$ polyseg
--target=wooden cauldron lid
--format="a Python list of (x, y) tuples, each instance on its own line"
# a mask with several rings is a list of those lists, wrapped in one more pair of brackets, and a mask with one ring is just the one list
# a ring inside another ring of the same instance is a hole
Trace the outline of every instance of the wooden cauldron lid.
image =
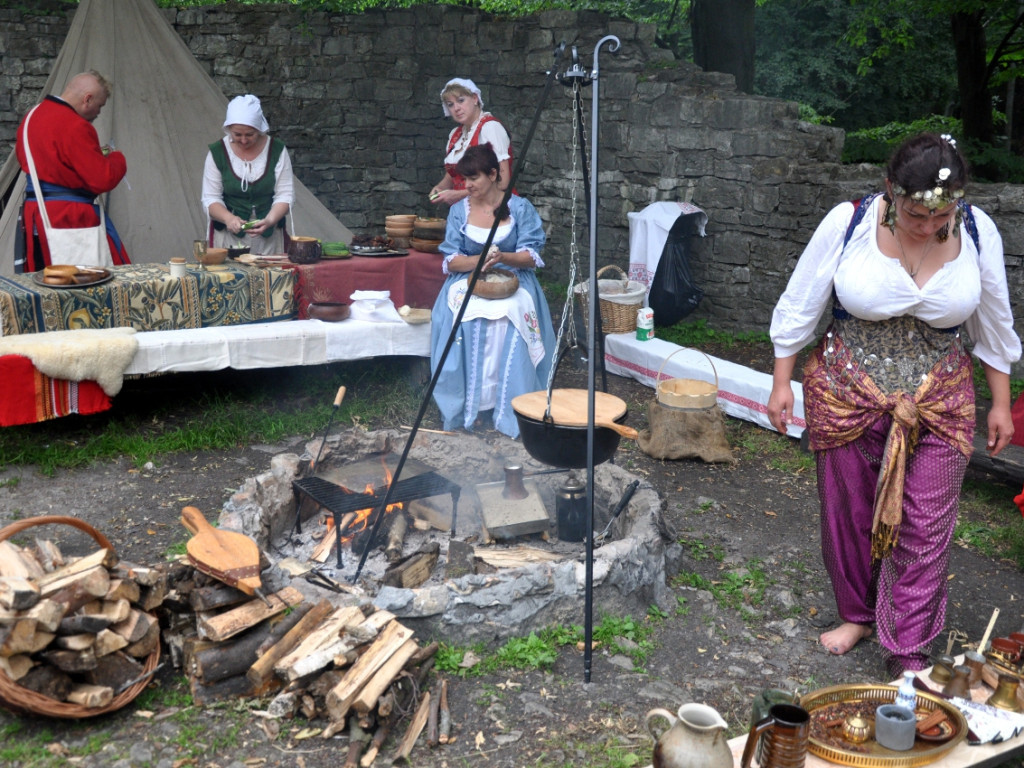
[[(555, 424), (565, 426), (586, 426), (588, 422), (588, 389), (554, 389), (552, 393), (551, 416)], [(624, 415), (628, 409), (625, 401), (616, 396), (601, 392), (595, 392), (595, 423), (613, 422)], [(542, 421), (547, 407), (547, 390), (528, 393), (515, 397), (512, 401), (513, 409), (520, 414), (538, 421)]]

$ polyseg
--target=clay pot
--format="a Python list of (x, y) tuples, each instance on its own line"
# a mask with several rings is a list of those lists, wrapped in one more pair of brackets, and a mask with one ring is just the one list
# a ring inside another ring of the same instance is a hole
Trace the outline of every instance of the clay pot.
[[(690, 703), (680, 706), (676, 715), (662, 708), (651, 709), (645, 719), (647, 730), (656, 741), (653, 756), (653, 768), (733, 768), (733, 758), (724, 732), (728, 725), (718, 712), (705, 704)], [(671, 727), (659, 734), (652, 727), (651, 720), (656, 717), (664, 718)]]
[(317, 302), (308, 304), (307, 313), (310, 319), (316, 319), (327, 322), (336, 322), (344, 320), (348, 318), (350, 314), (350, 305), (346, 303), (334, 302)]
[(306, 264), (315, 263), (321, 260), (322, 254), (322, 244), (317, 238), (296, 236), (290, 238), (287, 248), (287, 254), (291, 262), (301, 264)]

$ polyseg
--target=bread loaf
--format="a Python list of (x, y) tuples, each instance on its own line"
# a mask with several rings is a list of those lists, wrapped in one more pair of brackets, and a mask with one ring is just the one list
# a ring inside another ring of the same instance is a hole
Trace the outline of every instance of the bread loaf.
[(63, 265), (58, 264), (44, 267), (44, 278), (59, 277), (71, 278), (79, 272), (78, 266), (72, 265)]

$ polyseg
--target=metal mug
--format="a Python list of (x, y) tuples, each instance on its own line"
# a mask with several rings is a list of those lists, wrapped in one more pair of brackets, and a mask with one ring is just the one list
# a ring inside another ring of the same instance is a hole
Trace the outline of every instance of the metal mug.
[(810, 727), (810, 717), (807, 711), (801, 707), (793, 704), (776, 704), (770, 707), (768, 715), (750, 728), (741, 762), (741, 768), (749, 768), (759, 739), (763, 742), (761, 759), (759, 763), (760, 768), (803, 768), (806, 758)]

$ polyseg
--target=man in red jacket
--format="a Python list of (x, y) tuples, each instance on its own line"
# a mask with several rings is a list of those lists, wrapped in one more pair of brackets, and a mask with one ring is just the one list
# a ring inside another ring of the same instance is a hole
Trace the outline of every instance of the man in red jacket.
[[(28, 140), (52, 227), (56, 229), (94, 227), (100, 223), (99, 208), (93, 201), (99, 195), (114, 189), (126, 174), (126, 160), (122, 153), (100, 146), (98, 135), (92, 124), (110, 96), (110, 83), (95, 70), (73, 76), (59, 98), (49, 94), (31, 113)], [(15, 265), (18, 272), (39, 271), (52, 262), (34, 188), (29, 177), (23, 211), (25, 247), (24, 263)], [(108, 217), (107, 233), (113, 264), (130, 264), (122, 242)], [(16, 152), (22, 170), (28, 175), (23, 120), (17, 135)]]

